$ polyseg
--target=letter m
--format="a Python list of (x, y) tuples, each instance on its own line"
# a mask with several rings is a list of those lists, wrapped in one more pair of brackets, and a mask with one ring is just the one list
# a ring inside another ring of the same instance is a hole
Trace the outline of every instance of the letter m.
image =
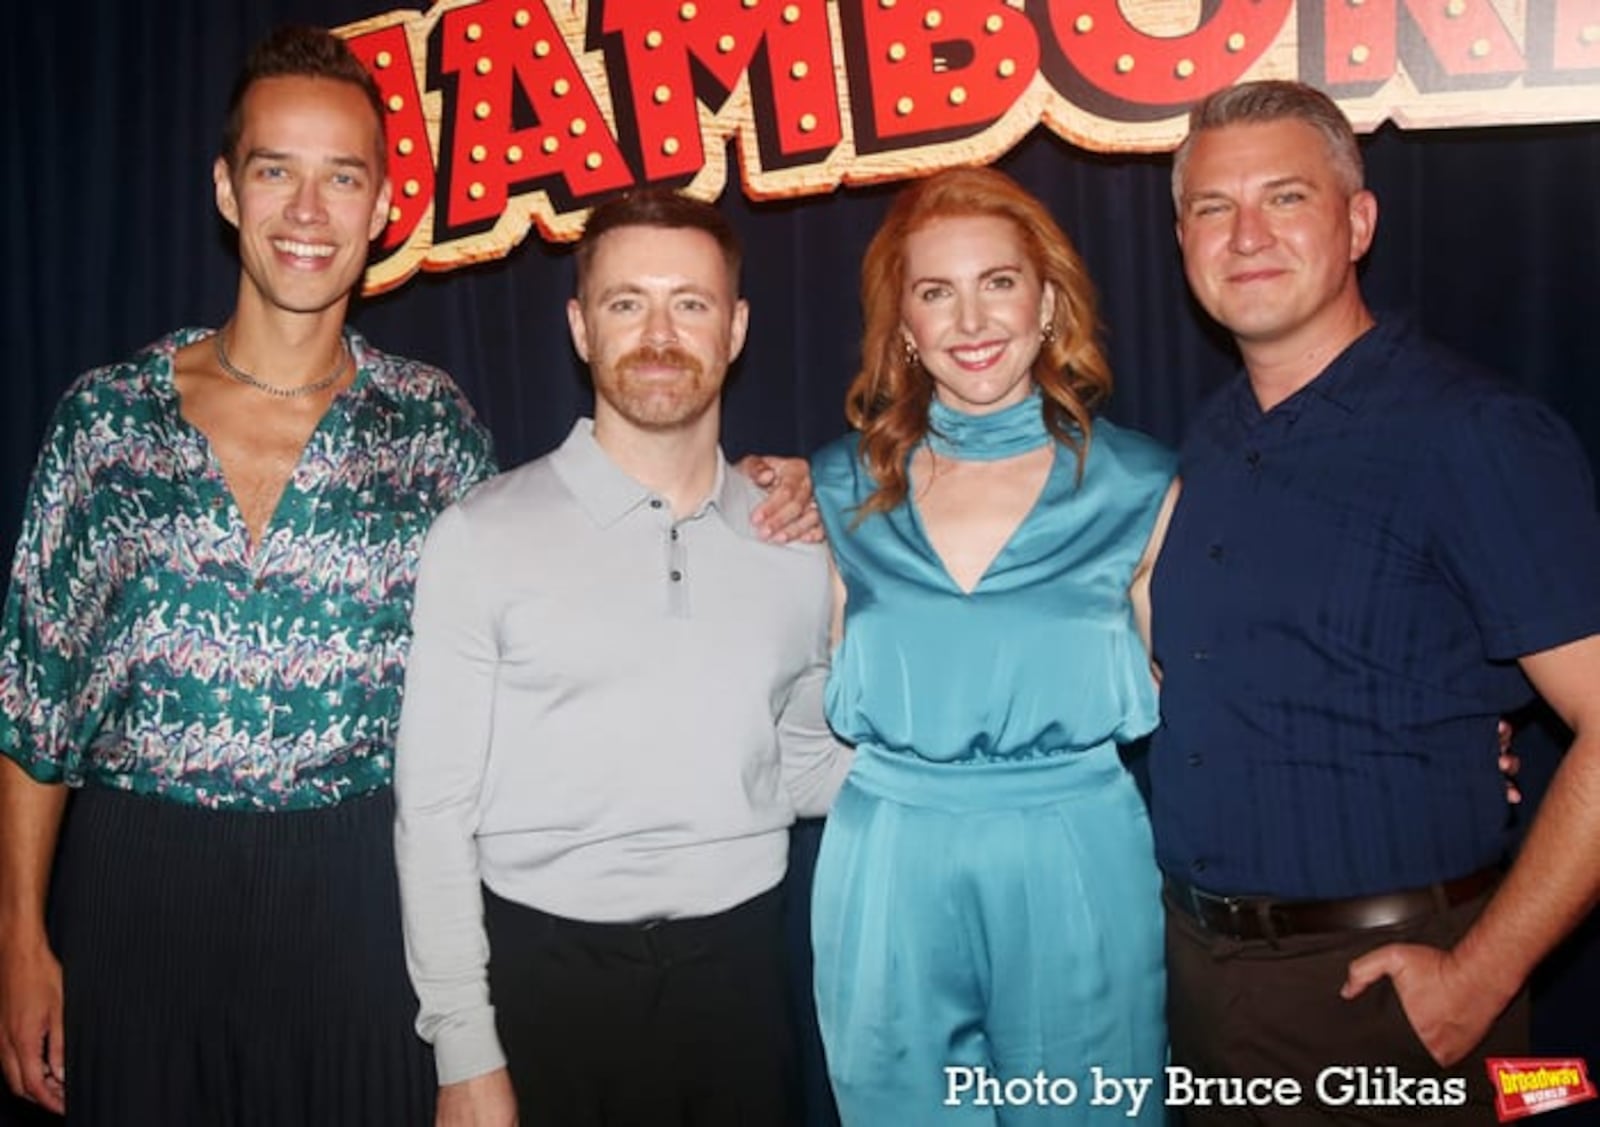
[(646, 180), (657, 183), (689, 180), (705, 163), (701, 127), (701, 105), (716, 113), (746, 80), (764, 170), (814, 162), (838, 144), (842, 134), (833, 63), (827, 0), (609, 0), (590, 9), (589, 38), (603, 49), (613, 95), (617, 133), (625, 147), (634, 151)]

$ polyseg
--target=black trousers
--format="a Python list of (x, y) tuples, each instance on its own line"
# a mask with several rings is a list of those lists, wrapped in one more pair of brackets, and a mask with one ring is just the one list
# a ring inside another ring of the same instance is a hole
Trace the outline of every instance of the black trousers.
[(425, 1127), (433, 1122), (435, 1093), (432, 1053), (413, 1031), (417, 1003), (406, 974), (393, 855), (393, 799), (387, 790), (322, 809), (290, 812), (215, 811), (89, 786), (75, 796), (62, 831), (52, 906), (53, 937), (64, 973), (68, 1126), (77, 1127)]
[(558, 917), (504, 899), (485, 889), (485, 920), (490, 945), (489, 986), (523, 1124), (558, 1124), (567, 1127), (781, 1127), (795, 1120), (796, 1072), (786, 989), (781, 890), (775, 889), (718, 915), (644, 925), (587, 923)]
[[(1338, 993), (1351, 960), (1388, 942), (1415, 942), (1448, 949), (1467, 931), (1490, 898), (1486, 895), (1408, 923), (1385, 928), (1288, 937), (1276, 942), (1226, 939), (1207, 932), (1169, 900), (1166, 907), (1169, 1032), (1173, 1065), (1204, 1078), (1295, 1078), (1304, 1092), (1298, 1102), (1267, 1101), (1255, 1106), (1186, 1103), (1176, 1085), (1167, 1094), (1188, 1127), (1232, 1127), (1249, 1124), (1285, 1125), (1386, 1124), (1395, 1127), (1492, 1127), (1496, 1122), (1485, 1057), (1528, 1055), (1529, 1005), (1525, 991), (1502, 1014), (1476, 1049), (1454, 1067), (1441, 1070), (1418, 1040), (1388, 979), (1376, 982), (1355, 1000), (1345, 1001)], [(1410, 1102), (1421, 1085), (1402, 1086), (1398, 1077), (1463, 1087), (1467, 1101), (1457, 1106), (1418, 1106)]]

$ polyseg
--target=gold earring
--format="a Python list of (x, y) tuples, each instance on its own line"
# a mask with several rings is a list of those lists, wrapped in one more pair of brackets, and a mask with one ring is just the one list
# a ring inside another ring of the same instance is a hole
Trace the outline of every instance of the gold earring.
[(1057, 336), (1057, 330), (1053, 320), (1044, 323), (1041, 327), (1041, 335), (1044, 342), (1048, 344), (1054, 342)]
[(910, 367), (916, 367), (919, 363), (919, 356), (914, 342), (908, 337), (903, 338), (903, 347), (905, 362)]

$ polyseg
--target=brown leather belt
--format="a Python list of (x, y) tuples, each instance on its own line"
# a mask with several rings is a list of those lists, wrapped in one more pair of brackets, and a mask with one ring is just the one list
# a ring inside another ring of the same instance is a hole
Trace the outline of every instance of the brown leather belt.
[(1491, 890), (1503, 875), (1500, 866), (1491, 866), (1468, 875), (1426, 887), (1368, 896), (1318, 901), (1287, 900), (1268, 897), (1219, 895), (1169, 878), (1164, 883), (1169, 903), (1183, 911), (1206, 931), (1236, 940), (1275, 940), (1288, 936), (1366, 930), (1399, 924), (1465, 903)]

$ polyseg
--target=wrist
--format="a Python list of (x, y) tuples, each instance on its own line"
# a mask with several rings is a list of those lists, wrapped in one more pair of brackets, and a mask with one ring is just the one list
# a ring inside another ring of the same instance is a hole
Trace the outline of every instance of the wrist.
[(1492, 956), (1481, 942), (1476, 942), (1474, 933), (1469, 932), (1449, 953), (1458, 981), (1485, 1000), (1492, 1001), (1497, 1009), (1502, 1009), (1512, 1001), (1524, 987), (1527, 978), (1532, 972), (1532, 966), (1523, 966), (1515, 960)]
[(22, 908), (9, 910), (0, 907), (0, 947), (8, 951), (24, 950), (31, 947), (48, 947), (49, 943), (42, 910)]

